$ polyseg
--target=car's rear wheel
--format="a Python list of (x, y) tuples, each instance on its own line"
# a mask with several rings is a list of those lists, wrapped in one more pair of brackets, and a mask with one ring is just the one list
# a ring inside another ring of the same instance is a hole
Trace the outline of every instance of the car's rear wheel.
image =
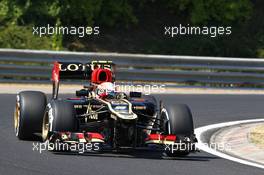
[(34, 140), (38, 138), (35, 134), (41, 132), (42, 121), (47, 101), (44, 93), (37, 91), (22, 91), (17, 95), (15, 111), (14, 112), (14, 123), (15, 133), (18, 138), (22, 140)]
[(72, 103), (67, 101), (59, 100), (52, 100), (47, 106), (43, 120), (42, 131), (42, 137), (43, 141), (47, 140), (49, 136), (50, 133), (55, 132), (73, 132), (77, 131), (77, 125), (76, 112)]
[[(165, 108), (161, 108), (161, 117), (165, 122), (164, 121), (165, 134), (172, 134), (177, 136), (175, 137), (179, 137), (191, 139), (194, 135), (193, 119), (192, 116), (191, 112), (188, 106), (184, 104), (177, 104), (175, 105), (170, 105)], [(190, 145), (185, 145), (187, 148), (184, 150), (166, 150), (166, 154), (173, 157), (178, 156), (185, 156), (189, 154), (191, 150), (190, 149)]]

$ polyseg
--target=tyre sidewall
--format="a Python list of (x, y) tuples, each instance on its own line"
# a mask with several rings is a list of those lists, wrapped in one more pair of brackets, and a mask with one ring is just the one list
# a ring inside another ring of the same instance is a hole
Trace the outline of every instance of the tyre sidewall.
[(54, 100), (47, 106), (48, 111), (50, 127), (50, 131), (53, 132), (73, 132), (77, 131), (77, 127), (76, 112), (72, 103), (67, 101), (59, 100)]
[(15, 129), (16, 134), (19, 139), (23, 139), (28, 140), (34, 139), (35, 137), (34, 133), (38, 133), (41, 132), (42, 128), (42, 120), (47, 102), (45, 94), (41, 92), (35, 91), (22, 91), (24, 92), (20, 92), (17, 96), (17, 102), (19, 106), (20, 110), (19, 109), (20, 116), (19, 114), (18, 128)]

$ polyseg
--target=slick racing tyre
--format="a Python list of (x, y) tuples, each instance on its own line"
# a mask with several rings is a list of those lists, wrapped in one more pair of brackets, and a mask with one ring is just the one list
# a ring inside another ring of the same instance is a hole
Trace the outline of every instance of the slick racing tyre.
[[(177, 136), (175, 137), (180, 137), (184, 138), (188, 137), (188, 139), (193, 137), (194, 133), (193, 120), (191, 112), (188, 106), (184, 104), (177, 104), (175, 105), (171, 105), (161, 109), (161, 118), (167, 122), (163, 123), (165, 124), (165, 134), (172, 134)], [(186, 150), (174, 151), (168, 150), (167, 149), (166, 154), (171, 157), (181, 156), (185, 156), (189, 154), (191, 150), (187, 149)]]
[(43, 120), (42, 131), (42, 137), (43, 141), (47, 140), (49, 136), (50, 132), (73, 132), (77, 131), (77, 119), (75, 118), (76, 114), (76, 112), (72, 103), (67, 101), (59, 100), (52, 100), (47, 106)]
[(42, 121), (47, 102), (45, 94), (41, 92), (37, 91), (22, 91), (17, 95), (16, 100), (16, 105), (14, 113), (14, 123), (15, 133), (17, 137), (21, 140), (34, 140), (38, 138), (33, 134), (36, 133), (40, 133), (42, 128)]

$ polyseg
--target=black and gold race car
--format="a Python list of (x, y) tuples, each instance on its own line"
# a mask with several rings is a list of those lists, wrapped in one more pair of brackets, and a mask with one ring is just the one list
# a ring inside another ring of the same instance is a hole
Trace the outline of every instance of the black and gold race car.
[[(109, 61), (94, 61), (90, 63), (55, 62), (53, 67), (52, 74), (53, 91), (51, 100), (47, 103), (47, 98), (44, 93), (37, 91), (23, 91), (18, 93), (14, 115), (15, 131), (16, 136), (21, 140), (33, 140), (39, 132), (43, 141), (50, 145), (51, 149), (57, 151), (71, 150), (73, 145), (81, 144), (89, 151), (119, 150), (127, 148), (136, 148), (140, 147), (149, 148), (154, 146), (162, 150), (169, 156), (184, 156), (195, 150), (195, 145), (196, 139), (194, 134), (193, 121), (191, 112), (187, 105), (183, 104), (173, 105), (164, 105), (163, 102), (157, 102), (154, 96), (148, 95), (144, 95), (139, 92), (118, 92), (114, 86), (115, 78), (115, 65)], [(81, 90), (77, 90), (74, 98), (60, 99), (58, 96), (59, 82), (64, 79), (77, 79), (89, 81)]]

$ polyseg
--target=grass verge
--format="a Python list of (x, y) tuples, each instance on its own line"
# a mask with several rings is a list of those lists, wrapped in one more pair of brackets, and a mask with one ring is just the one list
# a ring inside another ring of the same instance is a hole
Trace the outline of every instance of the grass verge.
[(263, 148), (264, 150), (264, 124), (263, 124), (261, 125), (260, 125), (252, 129), (250, 133), (250, 141), (259, 147)]

